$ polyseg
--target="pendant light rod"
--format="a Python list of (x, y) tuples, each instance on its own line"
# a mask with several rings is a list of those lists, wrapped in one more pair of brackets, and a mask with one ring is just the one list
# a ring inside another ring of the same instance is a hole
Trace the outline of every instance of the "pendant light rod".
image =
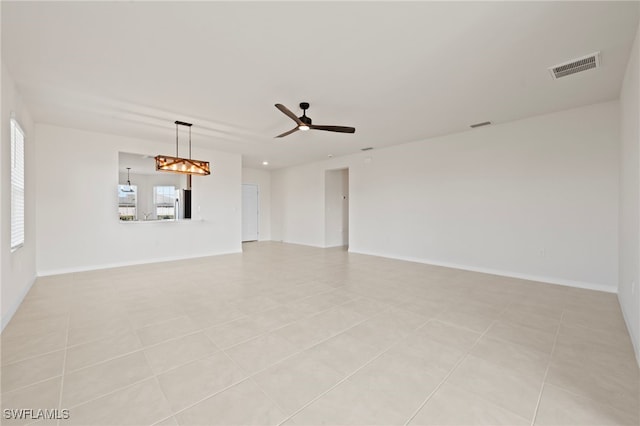
[(181, 121), (175, 121), (176, 127), (176, 157), (179, 157), (178, 146), (179, 148), (178, 137), (178, 125), (190, 127), (189, 128), (189, 159), (191, 159), (191, 131), (192, 123), (189, 123)]
[[(192, 158), (192, 146), (191, 142), (192, 130), (191, 132), (192, 123), (189, 123), (181, 121), (175, 121), (176, 129), (176, 157), (162, 155), (158, 155), (155, 157), (156, 165), (156, 170), (191, 175), (211, 175), (210, 163), (208, 161), (194, 160)], [(189, 127), (189, 150), (188, 158), (181, 158), (179, 155), (179, 130), (178, 126), (185, 126)]]
[(131, 193), (136, 192), (132, 189), (130, 179), (130, 167), (127, 167), (127, 184), (125, 189), (121, 189), (122, 192)]

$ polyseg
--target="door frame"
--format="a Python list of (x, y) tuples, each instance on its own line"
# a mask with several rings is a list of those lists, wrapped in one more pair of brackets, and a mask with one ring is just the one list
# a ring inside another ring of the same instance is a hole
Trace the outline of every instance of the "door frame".
[(241, 211), (241, 243), (248, 242), (259, 241), (260, 229), (260, 189), (258, 184), (250, 183), (241, 183), (242, 190), (244, 186), (252, 186), (256, 188), (256, 240), (244, 240), (243, 238), (242, 231), (244, 211), (244, 205), (242, 206)]

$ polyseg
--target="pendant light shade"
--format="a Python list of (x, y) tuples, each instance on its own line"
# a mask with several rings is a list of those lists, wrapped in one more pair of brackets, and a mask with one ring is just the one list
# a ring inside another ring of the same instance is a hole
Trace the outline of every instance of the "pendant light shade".
[(121, 189), (121, 193), (122, 192), (132, 193), (135, 192), (132, 187), (130, 179), (130, 167), (127, 167), (127, 184), (126, 189)]
[(183, 158), (159, 155), (155, 157), (156, 163), (156, 170), (161, 171), (165, 171), (184, 174), (201, 175), (208, 175), (211, 173), (209, 163), (204, 161), (187, 159)]
[[(156, 166), (156, 170), (191, 175), (209, 175), (211, 174), (209, 162), (205, 161), (191, 159), (191, 123), (176, 121), (176, 156), (158, 155), (155, 158)], [(181, 158), (178, 154), (178, 126), (180, 125), (189, 127), (189, 158)]]

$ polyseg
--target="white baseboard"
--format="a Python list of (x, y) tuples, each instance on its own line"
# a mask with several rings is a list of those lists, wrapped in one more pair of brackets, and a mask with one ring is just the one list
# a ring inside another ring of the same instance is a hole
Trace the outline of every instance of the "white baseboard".
[(627, 331), (630, 337), (638, 365), (640, 368), (640, 341), (637, 339), (640, 339), (640, 336), (634, 335), (631, 330), (632, 330), (630, 326), (631, 321), (626, 312), (624, 308), (622, 308), (623, 304), (618, 300), (621, 307), (622, 315), (623, 313), (623, 318), (627, 327)]
[(552, 284), (606, 292), (611, 293), (617, 293), (617, 287), (594, 283), (544, 276), (533, 275), (482, 267), (471, 266), (448, 262), (444, 262), (436, 260), (401, 256), (390, 254), (377, 253), (358, 250), (352, 250), (350, 247), (349, 252), (359, 254), (383, 257), (388, 258), (451, 268), (515, 278)]
[(24, 299), (32, 287), (35, 282), (36, 278), (35, 276), (23, 290), (19, 297), (14, 301), (12, 305), (7, 311), (2, 313), (1, 321), (1, 325), (0, 332), (2, 332), (6, 326), (10, 321), (18, 310)]
[(157, 258), (134, 261), (118, 262), (96, 265), (89, 265), (74, 267), (38, 271), (37, 275), (40, 277), (72, 273), (106, 269), (155, 263), (192, 259), (229, 254), (243, 253), (241, 249), (237, 250), (226, 252), (216, 252), (205, 254), (200, 254), (189, 256), (177, 256), (161, 258)]
[(304, 242), (292, 241), (282, 240), (277, 241), (283, 243), (287, 244), (291, 244), (305, 246), (309, 247), (322, 248), (328, 248), (323, 245), (311, 244)]

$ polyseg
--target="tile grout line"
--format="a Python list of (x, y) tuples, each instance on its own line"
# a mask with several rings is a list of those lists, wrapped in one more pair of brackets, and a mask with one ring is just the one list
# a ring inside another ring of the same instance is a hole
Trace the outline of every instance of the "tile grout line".
[[(66, 331), (65, 342), (65, 350), (63, 360), (63, 366), (61, 374), (60, 395), (59, 397), (58, 408), (62, 410), (62, 406), (64, 387), (64, 379), (66, 371), (67, 357), (68, 352), (66, 348), (68, 343), (70, 326), (71, 322), (71, 313), (69, 313), (68, 318)], [(59, 426), (60, 426), (61, 421), (59, 418), (56, 423)]]
[[(206, 328), (200, 328), (196, 330), (149, 345), (145, 345), (141, 342), (136, 329), (129, 330), (138, 340), (140, 344), (140, 348), (130, 351), (121, 353), (112, 357), (104, 359), (70, 371), (73, 373), (129, 355), (170, 342), (178, 340), (182, 338), (191, 336), (201, 332), (206, 335), (205, 330), (209, 328), (220, 326), (230, 323), (239, 319), (235, 319)], [(64, 350), (66, 355), (66, 350), (76, 348), (80, 346), (87, 345), (103, 341), (112, 338), (118, 337), (118, 333), (114, 335), (69, 346), (21, 359), (2, 366), (3, 368), (17, 363), (34, 359), (43, 356), (49, 355)], [(6, 393), (13, 392), (60, 376), (56, 375), (12, 390)], [(172, 319), (158, 323), (161, 324)], [(240, 343), (254, 339), (252, 338)], [(174, 369), (172, 368), (166, 371)], [(291, 324), (289, 323), (284, 326)]]
[[(26, 361), (67, 349), (95, 343), (111, 338), (118, 337), (118, 332), (116, 334), (86, 341), (72, 345), (65, 344), (63, 347), (34, 355), (18, 359), (9, 363), (2, 365), (4, 367), (21, 362)], [(195, 331), (175, 337), (170, 338), (146, 347), (143, 343), (143, 348), (155, 346), (160, 344), (203, 331), (216, 327), (223, 326), (242, 319), (251, 318), (251, 315), (245, 315), (242, 317), (233, 319), (209, 326), (199, 328)], [(127, 315), (127, 322), (131, 325), (130, 329), (122, 332), (123, 335), (127, 332), (137, 335), (137, 331), (149, 327), (159, 325), (184, 316), (188, 317), (188, 313), (182, 315), (155, 323), (139, 328), (134, 328)], [(300, 320), (296, 320), (273, 329), (271, 329), (263, 333), (227, 347), (228, 348), (241, 344), (273, 331), (279, 330)], [(326, 309), (321, 310), (315, 313), (301, 317), (300, 319), (304, 319), (312, 317), (358, 299), (353, 299), (343, 303), (334, 305)], [(387, 303), (374, 298), (353, 293), (355, 295), (361, 298), (371, 301), (376, 301), (382, 303)], [(90, 365), (91, 366), (117, 358), (119, 355)], [(401, 302), (394, 302), (393, 304), (389, 303), (389, 308), (398, 306)], [(271, 308), (257, 313), (263, 313), (276, 308)], [(319, 293), (306, 297), (312, 297), (323, 293)], [(287, 304), (283, 304), (280, 306), (287, 306)], [(50, 379), (58, 376), (54, 376), (49, 378)], [(71, 315), (69, 313), (62, 315)], [(302, 300), (298, 298), (296, 301)], [(126, 353), (129, 354), (136, 351)]]
[[(333, 305), (333, 306), (313, 314), (304, 316), (298, 320), (292, 321), (278, 327), (274, 328), (242, 341), (226, 347), (220, 350), (227, 350), (259, 338), (268, 334), (282, 329), (303, 320), (309, 319), (342, 306), (343, 305)], [(316, 343), (297, 352), (296, 354), (332, 338), (352, 328), (357, 326), (370, 319), (382, 314), (390, 309), (397, 308), (397, 305), (388, 304), (390, 305), (376, 314), (359, 321), (355, 324), (344, 329), (339, 332), (328, 337)]]
[(294, 417), (306, 408), (322, 397), (330, 392), (341, 384), (345, 382), (367, 366), (379, 358), (390, 350), (399, 343), (405, 340), (414, 333), (428, 324), (429, 322), (434, 321), (434, 318), (429, 318), (422, 324), (414, 329), (406, 336), (397, 340), (392, 342), (369, 360), (352, 372), (344, 377), (328, 389), (317, 396), (292, 413), (277, 425), (281, 425)]
[(10, 362), (1, 366), (3, 368), (22, 362), (32, 360), (39, 357), (48, 355), (52, 354), (56, 352), (62, 351), (67, 349), (67, 346), (45, 352), (39, 353), (36, 355), (18, 359), (18, 360)]
[(172, 415), (168, 417), (173, 417), (178, 418), (176, 416), (202, 402), (213, 397), (218, 395), (227, 390), (239, 384), (249, 380), (251, 376), (246, 376), (240, 380), (236, 381), (213, 393), (202, 398), (195, 402), (190, 404), (187, 406), (176, 411), (172, 410)]
[[(330, 311), (334, 309), (343, 306), (342, 305), (334, 305), (326, 309), (319, 311), (316, 313), (302, 317), (298, 320), (293, 321), (254, 336), (244, 340), (225, 347), (219, 349), (224, 350), (230, 349), (258, 338), (266, 335), (273, 332), (278, 331), (291, 325), (303, 320), (309, 319), (319, 315)], [(398, 307), (394, 305), (390, 305), (381, 311), (372, 316), (368, 317), (361, 321), (343, 330), (338, 333), (339, 334), (356, 326), (369, 319), (381, 314), (387, 310)], [(336, 336), (337, 334), (329, 337), (309, 347), (314, 346), (331, 338)]]
[[(324, 309), (312, 314), (306, 314), (298, 319), (290, 322), (288, 322), (275, 328), (270, 329), (257, 335), (225, 347), (220, 349), (222, 350), (229, 349), (251, 341), (268, 334), (282, 329), (298, 322), (304, 320), (311, 318), (329, 311), (340, 306), (338, 305), (333, 305), (328, 308)], [(218, 326), (212, 326), (211, 329)], [(246, 318), (251, 318), (250, 316)]]
[[(151, 375), (142, 379), (117, 388), (93, 398), (74, 405), (69, 407), (68, 407), (70, 411), (74, 408), (84, 405), (115, 393), (143, 382), (156, 377), (144, 353), (144, 348), (137, 350), (121, 356), (126, 356), (138, 352), (142, 351), (144, 356), (151, 373)], [(103, 361), (106, 362), (122, 357), (118, 356), (107, 360), (109, 361)], [(74, 373), (81, 370), (85, 368), (90, 368), (91, 366), (87, 367), (83, 367), (82, 369), (74, 370)], [(99, 365), (104, 362), (98, 362), (100, 363), (93, 364), (92, 366)], [(61, 392), (60, 399), (62, 399), (62, 390)], [(128, 322), (130, 320), (127, 318)], [(66, 364), (66, 358), (65, 361)]]
[[(237, 346), (286, 327), (297, 322), (295, 321), (288, 323), (232, 345), (224, 348), (217, 345), (207, 334), (205, 330), (215, 327), (231, 323), (239, 319), (234, 319), (211, 327), (203, 328), (183, 334), (177, 337), (173, 337), (151, 345), (145, 346), (140, 340), (136, 332), (138, 330), (133, 330), (132, 334), (137, 338), (141, 345), (141, 347), (137, 349), (119, 354), (115, 356), (69, 371), (69, 373), (73, 373), (124, 357), (141, 351), (145, 352), (146, 349), (155, 347), (169, 342), (178, 340), (182, 338), (191, 336), (202, 332), (220, 352), (230, 348)], [(60, 351), (65, 350), (65, 363), (66, 361), (66, 351), (82, 345), (94, 343), (111, 338), (116, 336), (110, 336), (105, 338), (93, 340), (88, 342), (66, 347), (17, 361), (6, 365), (10, 365), (55, 353)], [(5, 393), (10, 393), (24, 389), (34, 385), (39, 384), (61, 376), (65, 373), (49, 377), (45, 379), (30, 383)], [(158, 374), (163, 374), (193, 362), (198, 361), (214, 354), (210, 353), (206, 355), (171, 368)], [(331, 310), (342, 305), (335, 305), (327, 309), (320, 311), (315, 314), (302, 317), (301, 319), (307, 319)], [(391, 304), (389, 307), (379, 313), (379, 314), (396, 306)], [(333, 335), (324, 340), (335, 337), (337, 335)], [(339, 334), (349, 329), (347, 328), (338, 333)], [(117, 389), (125, 389), (128, 385)], [(359, 326), (360, 322), (351, 327)], [(373, 318), (375, 315), (365, 319)], [(309, 349), (305, 347), (302, 351)]]
[[(241, 366), (229, 355), (222, 349), (222, 352), (226, 358), (230, 360), (239, 369), (247, 374), (247, 377), (240, 382), (234, 384), (228, 387), (227, 389), (240, 383), (246, 381), (251, 381), (260, 391), (263, 395), (284, 413), (285, 411), (277, 402), (277, 401), (270, 396), (260, 385), (253, 377), (258, 373), (250, 374)], [(197, 403), (199, 403), (214, 396), (212, 395)]]
[[(157, 374), (154, 374), (153, 379), (158, 387), (162, 395), (170, 414), (168, 417), (159, 419), (152, 424), (156, 424), (168, 419), (173, 416), (173, 410), (171, 406), (171, 403), (168, 398), (164, 390), (161, 385)], [(150, 369), (153, 373), (153, 371), (147, 357), (143, 351), (143, 355)], [(177, 418), (176, 421), (177, 424)]]
[[(540, 403), (542, 395), (546, 382), (547, 376), (548, 371), (549, 373), (549, 368), (551, 364), (551, 360), (552, 358), (550, 354), (548, 365), (547, 363), (547, 369), (545, 373), (539, 395), (538, 394), (538, 399), (536, 407), (536, 411), (534, 415), (534, 419), (532, 423), (532, 424), (535, 423), (535, 416), (537, 415), (538, 407)], [(63, 363), (64, 361), (63, 375), (64, 377), (64, 374), (68, 373), (68, 369), (66, 365), (67, 363), (67, 357), (69, 346), (65, 346), (63, 349), (65, 350), (64, 359)], [(556, 329), (556, 336), (555, 336), (551, 354), (553, 354), (556, 350), (560, 350), (556, 347), (556, 343), (558, 339), (559, 333), (559, 328), (561, 324), (560, 323), (558, 329)], [(593, 328), (585, 325), (579, 324), (573, 324), (568, 327), (576, 327), (582, 329), (586, 329), (593, 330)], [(477, 340), (472, 346), (468, 353), (463, 356), (463, 360), (466, 359), (477, 342)], [(256, 376), (253, 376), (249, 375), (248, 377), (226, 388), (225, 390), (232, 386), (234, 386), (243, 381), (249, 378), (252, 378)], [(464, 328), (466, 328), (447, 321), (440, 320), (438, 320), (443, 322), (443, 323), (455, 325), (457, 327)], [(70, 326), (67, 326), (67, 335), (66, 339), (68, 344), (69, 335), (70, 331), (69, 330)], [(189, 363), (185, 363), (166, 371), (171, 371), (174, 369), (188, 364)], [(396, 342), (392, 344), (390, 348), (383, 350), (386, 351), (390, 350), (393, 346), (394, 345), (398, 343), (399, 342)], [(112, 392), (113, 393), (133, 385), (129, 385)], [(46, 354), (41, 354), (39, 355), (33, 356), (27, 359), (37, 358), (35, 357), (41, 356)], [(159, 421), (161, 422), (168, 419), (175, 416), (169, 416), (162, 420)], [(224, 355), (228, 357), (228, 356), (224, 350), (223, 348), (221, 351)], [(158, 381), (159, 375), (154, 374), (154, 376)], [(199, 331), (203, 331), (203, 333), (206, 329), (205, 328), (200, 328)], [(93, 342), (101, 340), (102, 339), (99, 339), (88, 342), (85, 343), (88, 343)], [(274, 365), (278, 364), (281, 361), (278, 361), (278, 362), (266, 368), (269, 368)], [(285, 326), (279, 327), (281, 328), (286, 327), (287, 325), (295, 323), (295, 322), (284, 325)], [(62, 399), (62, 390), (61, 388), (60, 395), (60, 399)], [(137, 334), (136, 330), (132, 330), (135, 336)], [(56, 350), (52, 351), (47, 353), (53, 353), (58, 351), (60, 350)], [(231, 320), (224, 323), (225, 324), (231, 322), (235, 320)], [(374, 358), (377, 358), (382, 355), (382, 353), (378, 355)], [(213, 327), (224, 324), (222, 322), (221, 324), (217, 324)], [(365, 297), (355, 293), (354, 294), (361, 297)], [(325, 341), (323, 339), (323, 341), (322, 341), (316, 344), (320, 344)], [(327, 340), (332, 338), (335, 337), (335, 336), (331, 337), (328, 337)], [(372, 300), (380, 300), (375, 298), (373, 299), (369, 299)], [(258, 336), (260, 336), (268, 333), (263, 333)], [(209, 336), (205, 336), (210, 339), (208, 340), (212, 340)], [(454, 368), (458, 368), (458, 363)], [(308, 404), (303, 407), (303, 408), (303, 409), (308, 406)], [(151, 324), (148, 326), (152, 326), (156, 324)], [(483, 335), (488, 331), (486, 329)], [(155, 345), (157, 345), (165, 342), (161, 342)], [(46, 379), (46, 380), (50, 380), (54, 378), (48, 378), (50, 379)], [(428, 400), (423, 403), (425, 404), (429, 401)], [(299, 351), (302, 352), (308, 349), (303, 349), (305, 350)], [(15, 361), (13, 362), (18, 362), (23, 361), (21, 360), (19, 361)], [(246, 314), (243, 318), (247, 318)], [(206, 356), (210, 356), (213, 354), (209, 354)], [(336, 308), (335, 307), (335, 306), (332, 306), (334, 307), (328, 309)], [(495, 323), (495, 319), (492, 323), (493, 324)], [(184, 337), (185, 336), (181, 336), (177, 338)], [(91, 365), (93, 365), (100, 364), (98, 363), (94, 364)], [(169, 339), (169, 341), (173, 340), (174, 339)], [(212, 327), (207, 327), (207, 329), (210, 328), (211, 328)], [(144, 348), (140, 349), (144, 351)], [(58, 376), (53, 377), (56, 378), (60, 376)], [(143, 382), (141, 381), (139, 382), (135, 382), (138, 383)], [(250, 338), (246, 341), (251, 340)], [(113, 359), (118, 357), (113, 357), (115, 358), (110, 358)], [(564, 315), (564, 312), (561, 314)], [(161, 322), (164, 323), (164, 320)], [(274, 329), (274, 330), (278, 330), (279, 328), (278, 329)], [(310, 348), (312, 347), (314, 346), (310, 346)], [(102, 362), (106, 362), (108, 361), (104, 361)], [(393, 305), (396, 306), (397, 308), (397, 305)], [(343, 330), (341, 333), (344, 332)], [(402, 341), (402, 338), (401, 340), (398, 341)], [(295, 412), (298, 413), (299, 411)], [(288, 417), (291, 418), (292, 416)], [(411, 421), (412, 419), (408, 420)], [(244, 342), (239, 343), (240, 344)], [(61, 402), (58, 403), (61, 404)], [(323, 312), (325, 311), (320, 311)], [(431, 318), (434, 319), (436, 318)], [(191, 333), (194, 334), (196, 333)], [(134, 352), (129, 352), (132, 353)], [(195, 362), (197, 361), (192, 361)], [(41, 382), (36, 382), (39, 383)], [(21, 389), (23, 388), (18, 388)], [(166, 400), (166, 395), (165, 398)], [(82, 404), (77, 404), (80, 405)], [(206, 331), (205, 334), (206, 335)]]
[(99, 399), (113, 394), (144, 382), (153, 379), (154, 375), (152, 375), (120, 387), (116, 389), (112, 390), (100, 395), (72, 406), (68, 407), (70, 411), (73, 409), (95, 401)]
[[(98, 396), (74, 405), (67, 408), (71, 411), (73, 409), (92, 402), (120, 391), (125, 389), (136, 385), (148, 380), (154, 376), (153, 371), (149, 365), (147, 365), (151, 371), (152, 375), (143, 379), (134, 382), (105, 393)], [(149, 364), (144, 353), (144, 350), (139, 350), (128, 353), (122, 356), (126, 356), (139, 351), (143, 351), (143, 356), (145, 356), (145, 361)], [(80, 371), (85, 368), (90, 368), (90, 366), (80, 369), (72, 371), (75, 372)], [(107, 362), (120, 357), (120, 356), (112, 358), (104, 362)], [(102, 362), (91, 365), (93, 366), (101, 364)], [(62, 388), (60, 398), (62, 401)], [(66, 352), (65, 354), (65, 365), (66, 363)], [(127, 320), (130, 324), (130, 320), (128, 317)], [(60, 426), (59, 419), (57, 426)]]
[[(395, 306), (389, 306), (373, 316), (364, 318), (364, 319), (327, 337), (321, 340), (303, 348), (279, 360), (278, 361), (252, 373), (251, 375), (255, 375), (264, 371), (273, 366), (302, 353), (305, 351), (323, 343), (364, 323), (365, 322), (382, 314), (388, 310), (395, 308)], [(247, 341), (250, 341), (270, 333), (281, 329), (294, 323), (290, 323), (288, 324), (258, 336)], [(226, 354), (226, 350), (242, 344), (240, 342), (239, 344), (231, 346), (223, 350)], [(337, 306), (331, 308), (321, 312), (319, 314), (329, 311)], [(310, 318), (317, 315), (315, 315), (305, 318)]]
[(152, 426), (156, 426), (168, 420), (173, 418), (175, 420), (176, 426), (178, 423), (176, 418), (172, 415), (165, 417), (160, 420), (159, 420), (154, 423), (150, 425)]
[[(115, 393), (160, 375), (184, 366), (201, 360), (211, 356), (218, 352), (213, 352), (200, 357), (157, 374), (150, 368), (152, 375), (147, 377), (120, 387), (90, 399), (69, 407), (70, 409), (78, 407)], [(173, 413), (173, 417), (181, 412), (234, 386), (249, 379), (253, 376), (287, 359), (329, 339), (360, 324), (361, 322), (351, 327), (347, 328), (336, 334), (331, 336), (326, 339), (311, 346), (305, 348), (288, 357), (278, 361), (252, 374), (247, 373), (247, 377), (244, 378), (194, 403), (185, 408)], [(226, 352), (215, 345), (205, 333), (205, 337), (217, 348), (219, 352), (230, 358)], [(390, 307), (377, 314), (362, 321), (363, 322), (380, 314), (393, 307)], [(142, 349), (129, 353), (130, 354), (142, 351), (148, 364), (148, 361), (143, 349)], [(74, 372), (80, 371), (81, 369), (74, 370)], [(112, 360), (120, 357), (116, 357), (111, 359)], [(93, 366), (100, 364), (101, 363), (97, 363)], [(243, 371), (245, 370), (240, 367)]]
[(413, 420), (426, 404), (448, 379), (450, 377), (463, 361), (467, 359), (471, 352), (481, 339), (482, 339), (497, 320), (494, 319), (480, 336), (477, 337), (472, 346), (468, 349), (464, 355), (449, 371), (433, 390), (429, 393), (425, 399), (409, 418), (402, 424), (406, 426)]
[(449, 371), (442, 380), (436, 387), (427, 397), (408, 420), (403, 424), (406, 426), (413, 420), (426, 404), (448, 379), (463, 361), (468, 358), (471, 353), (473, 349), (483, 337), (487, 334), (494, 324), (500, 320), (502, 316), (515, 302), (509, 302), (500, 312), (497, 319), (493, 319), (489, 325), (484, 331), (476, 340), (473, 344), (464, 355)]
[[(7, 395), (24, 390), (29, 387), (38, 385), (51, 380), (63, 377), (63, 373), (61, 371), (61, 373), (35, 382), (29, 383), (28, 385), (24, 385), (6, 392), (2, 392), (0, 395), (3, 395), (1, 396)], [(64, 359), (64, 355), (63, 358)], [(64, 364), (64, 360), (63, 361)]]
[[(356, 326), (369, 319), (382, 314), (388, 310), (393, 308), (396, 306), (392, 305), (372, 317), (369, 317), (360, 322), (333, 335), (322, 341), (299, 351), (292, 355), (253, 373), (241, 380), (230, 385), (219, 391), (212, 394), (193, 404), (173, 414), (173, 417), (185, 410), (230, 388), (249, 379), (253, 376), (289, 358), (315, 346), (344, 332)], [(69, 407), (70, 410), (81, 406), (105, 397), (128, 388), (134, 386), (158, 376), (151, 368), (151, 376), (145, 378), (128, 384), (95, 397)], [(214, 352), (170, 369), (162, 372), (161, 374), (171, 371), (188, 364), (201, 360), (210, 356), (216, 352)], [(126, 355), (142, 351), (148, 364), (143, 348), (129, 353)], [(219, 348), (212, 342), (215, 347), (219, 349), (219, 351), (225, 354), (225, 356), (229, 357), (224, 350)], [(210, 341), (212, 340), (205, 333), (205, 337)], [(84, 368), (73, 371), (76, 372), (88, 367), (82, 367)], [(103, 363), (101, 362), (92, 365), (94, 366)], [(109, 359), (112, 360), (120, 357), (120, 356)], [(62, 399), (62, 391), (60, 394), (60, 399)], [(329, 310), (335, 308), (335, 306), (333, 307), (326, 310)], [(291, 323), (282, 326), (285, 327)], [(280, 408), (278, 404), (275, 405)], [(196, 332), (191, 334), (198, 333)]]
[(187, 313), (183, 311), (183, 314), (176, 317), (174, 317), (160, 321), (156, 323), (151, 324), (137, 328), (133, 328), (133, 332), (137, 334), (138, 330), (143, 330), (147, 328), (163, 325), (171, 321), (185, 317), (190, 319)]
[[(393, 308), (395, 306), (391, 306), (386, 308), (377, 314), (367, 318), (362, 321), (331, 336), (323, 340), (296, 352), (278, 361), (252, 373), (248, 372), (235, 361), (231, 356), (227, 354), (225, 350), (221, 348), (221, 352), (243, 371), (247, 374), (247, 377), (205, 397), (174, 413), (174, 416), (210, 398), (215, 396), (228, 389), (234, 386), (251, 379), (258, 374), (272, 367), (322, 343), (357, 326), (370, 319), (382, 314), (388, 310)], [(286, 413), (286, 410), (284, 409), (277, 403), (253, 380), (251, 381), (281, 410)], [(285, 418), (283, 422), (287, 420), (289, 418)]]
[[(208, 395), (201, 399), (179, 410), (175, 411), (171, 408), (172, 415), (169, 417), (174, 417), (177, 424), (178, 422), (177, 415), (197, 405), (202, 402), (219, 394), (241, 383), (248, 381), (252, 378), (252, 375), (247, 372), (234, 360), (223, 350), (221, 348), (219, 353), (222, 354), (235, 365), (238, 369), (246, 374), (246, 377), (244, 377), (240, 380), (236, 381), (213, 393)], [(261, 392), (276, 406), (280, 408), (278, 404), (253, 380), (252, 381)], [(215, 344), (209, 337), (205, 335), (206, 338), (215, 345)], [(195, 362), (205, 358), (199, 358), (198, 360), (192, 361)], [(183, 365), (190, 364), (188, 363)]]
[(531, 426), (534, 426), (538, 413), (540, 404), (545, 386), (548, 374), (551, 366), (559, 335), (562, 326), (562, 322), (564, 318), (564, 310), (563, 310), (554, 339), (554, 341), (545, 372), (540, 389), (535, 408), (532, 418), (531, 422)]

